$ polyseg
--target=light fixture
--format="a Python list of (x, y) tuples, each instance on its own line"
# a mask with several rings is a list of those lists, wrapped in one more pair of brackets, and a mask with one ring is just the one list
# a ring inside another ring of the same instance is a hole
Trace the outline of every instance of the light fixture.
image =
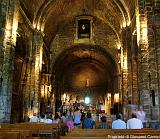
[(90, 103), (90, 98), (89, 97), (85, 97), (85, 103), (88, 104)]

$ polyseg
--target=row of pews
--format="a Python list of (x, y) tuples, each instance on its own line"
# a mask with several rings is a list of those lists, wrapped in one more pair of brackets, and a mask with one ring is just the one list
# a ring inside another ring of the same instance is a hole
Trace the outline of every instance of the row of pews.
[(53, 139), (58, 139), (61, 137), (59, 136), (64, 136), (68, 130), (65, 126), (64, 124), (54, 124), (36, 123), (17, 123), (15, 124), (2, 124), (0, 130), (0, 139), (39, 139), (47, 137), (49, 137)]
[(74, 129), (65, 136), (61, 136), (60, 139), (160, 139), (160, 131), (151, 129), (150, 128), (138, 129), (129, 129), (123, 130), (117, 129), (119, 130), (109, 129), (81, 129), (75, 128), (77, 129)]
[(53, 124), (35, 123), (19, 123), (15, 124), (2, 124), (0, 130), (0, 139), (41, 139), (47, 137), (48, 137), (51, 139), (116, 139), (120, 138), (127, 139), (138, 139), (136, 138), (145, 139), (160, 139), (160, 131), (158, 130), (154, 130), (149, 128), (139, 129), (129, 129), (123, 130), (103, 129), (86, 129), (76, 128), (69, 132), (68, 131), (64, 124)]

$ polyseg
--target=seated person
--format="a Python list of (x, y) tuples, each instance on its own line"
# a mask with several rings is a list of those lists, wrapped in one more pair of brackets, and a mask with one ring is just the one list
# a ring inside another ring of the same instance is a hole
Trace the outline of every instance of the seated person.
[(66, 113), (64, 113), (66, 112), (62, 113), (61, 120), (62, 123), (66, 123), (67, 121)]
[(109, 127), (108, 122), (107, 124), (106, 117), (104, 116), (101, 117), (101, 122), (98, 128), (103, 129), (108, 129)]
[(33, 113), (33, 115), (30, 119), (29, 122), (39, 122), (39, 118), (38, 118), (36, 113)]
[(95, 124), (95, 123), (91, 117), (91, 113), (87, 113), (87, 118), (85, 119), (84, 120), (82, 124), (82, 128), (89, 129), (93, 129), (93, 127)]
[(139, 129), (143, 128), (143, 126), (142, 121), (137, 118), (136, 114), (132, 114), (131, 116), (132, 118), (127, 121), (127, 129)]
[(116, 121), (115, 119), (112, 123), (112, 129), (126, 129), (126, 124), (122, 119), (122, 118), (120, 114), (116, 114)]
[(59, 115), (57, 114), (59, 113), (55, 113), (54, 120), (53, 118), (53, 123), (56, 124), (61, 123), (61, 119)]
[(72, 116), (67, 116), (67, 120), (66, 124), (68, 128), (69, 133), (73, 127), (74, 129), (74, 124)]
[(52, 116), (48, 114), (47, 115), (47, 116), (45, 120), (44, 119), (44, 123), (52, 124), (53, 123), (52, 118)]
[(40, 118), (40, 122), (44, 122), (45, 120), (45, 114), (43, 113), (41, 113)]

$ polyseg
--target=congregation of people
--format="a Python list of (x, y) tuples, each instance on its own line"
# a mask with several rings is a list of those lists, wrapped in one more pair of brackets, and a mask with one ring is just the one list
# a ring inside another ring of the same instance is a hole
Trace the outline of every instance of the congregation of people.
[(50, 124), (55, 123), (53, 124), (64, 123), (69, 130), (70, 130), (73, 128), (81, 127), (85, 129), (91, 129), (95, 128), (106, 129), (111, 129), (109, 128), (116, 129), (141, 129), (145, 127), (146, 125), (145, 117), (145, 113), (142, 109), (141, 106), (139, 112), (138, 110), (134, 110), (136, 111), (130, 115), (132, 116), (126, 120), (123, 119), (125, 118), (121, 115), (123, 114), (118, 113), (115, 115), (115, 119), (114, 120), (112, 119), (111, 123), (107, 121), (107, 116), (103, 113), (102, 115), (101, 113), (100, 121), (98, 121), (99, 126), (96, 126), (97, 121), (96, 121), (94, 117), (91, 116), (94, 115), (90, 112), (85, 113), (82, 111), (77, 107), (78, 108), (75, 108), (74, 112), (72, 111), (60, 113), (61, 112), (56, 112), (54, 116), (50, 113), (44, 114), (42, 113), (39, 118), (36, 114), (33, 114), (33, 117), (30, 118), (30, 122), (41, 122)]

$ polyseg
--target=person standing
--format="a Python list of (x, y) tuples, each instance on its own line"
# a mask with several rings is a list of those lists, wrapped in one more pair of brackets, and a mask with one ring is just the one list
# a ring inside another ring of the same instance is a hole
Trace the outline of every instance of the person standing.
[(77, 108), (76, 107), (74, 114), (74, 123), (75, 127), (81, 124), (81, 114), (79, 109)]
[(120, 114), (116, 114), (116, 121), (115, 119), (112, 123), (112, 129), (126, 129), (126, 124), (122, 119), (122, 118)]
[(146, 127), (146, 114), (143, 110), (143, 107), (141, 105), (139, 108), (139, 111), (137, 111), (137, 118), (141, 120), (143, 124), (143, 127)]

